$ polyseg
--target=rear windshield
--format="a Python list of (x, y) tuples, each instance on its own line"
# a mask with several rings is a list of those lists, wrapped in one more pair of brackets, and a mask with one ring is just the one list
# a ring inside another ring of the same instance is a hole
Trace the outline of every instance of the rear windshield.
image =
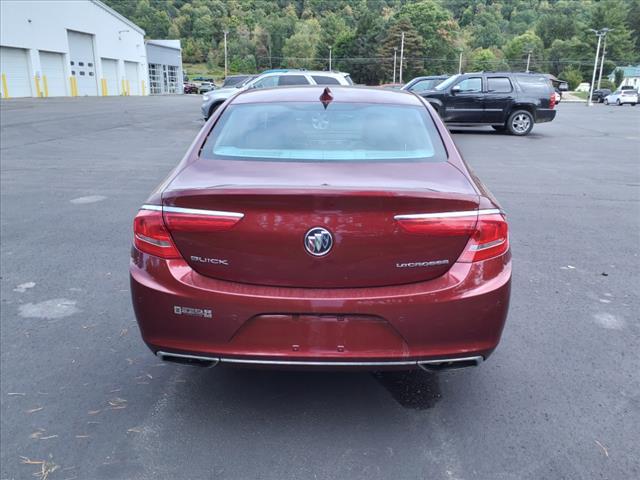
[(540, 93), (544, 93), (549, 91), (553, 89), (550, 79), (543, 75), (527, 74), (522, 75), (516, 75), (515, 77), (518, 83), (524, 91), (528, 91)]
[(329, 103), (325, 109), (321, 101), (310, 103), (288, 102), (229, 105), (213, 128), (202, 149), (202, 158), (263, 161), (360, 162), (403, 162), (408, 161), (429, 162), (446, 161), (446, 152), (432, 119), (424, 107), (383, 104), (345, 103)]
[(340, 85), (340, 82), (335, 78), (327, 76), (315, 75), (312, 76), (312, 77), (316, 84), (321, 85)]

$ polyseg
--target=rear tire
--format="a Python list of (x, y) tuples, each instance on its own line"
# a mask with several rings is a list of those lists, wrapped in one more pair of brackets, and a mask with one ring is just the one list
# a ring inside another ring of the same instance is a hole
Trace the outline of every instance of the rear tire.
[(616, 100), (616, 105), (619, 106), (621, 106), (622, 105), (619, 99)]
[(533, 127), (534, 123), (534, 119), (532, 115), (529, 111), (525, 110), (516, 110), (510, 115), (508, 120), (506, 126), (510, 133), (517, 136), (523, 136), (528, 135), (531, 131)]
[(608, 99), (604, 99), (603, 103), (606, 105), (609, 105), (609, 103)]

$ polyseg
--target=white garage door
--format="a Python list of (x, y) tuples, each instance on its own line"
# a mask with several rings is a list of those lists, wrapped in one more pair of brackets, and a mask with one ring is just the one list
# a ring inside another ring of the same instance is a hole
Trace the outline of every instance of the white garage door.
[(72, 31), (68, 31), (69, 50), (71, 75), (76, 79), (77, 85), (77, 95), (82, 96), (94, 96), (98, 94), (97, 81), (95, 74), (95, 61), (93, 49), (93, 40), (92, 35)]
[(129, 94), (132, 95), (140, 95), (140, 89), (138, 73), (138, 63), (125, 61), (125, 75), (128, 82)]
[(16, 97), (25, 97), (32, 96), (31, 81), (28, 64), (26, 50), (22, 49), (6, 47), (0, 47), (0, 70), (2, 77), (1, 85), (3, 98)]
[(57, 53), (40, 51), (40, 61), (42, 76), (41, 88), (43, 92), (49, 96), (65, 96), (67, 93), (66, 87), (67, 83), (64, 72), (64, 61), (63, 54)]
[(119, 94), (119, 88), (117, 70), (117, 61), (112, 59), (101, 58), (102, 66), (103, 77), (106, 82), (107, 90), (107, 95), (113, 96)]

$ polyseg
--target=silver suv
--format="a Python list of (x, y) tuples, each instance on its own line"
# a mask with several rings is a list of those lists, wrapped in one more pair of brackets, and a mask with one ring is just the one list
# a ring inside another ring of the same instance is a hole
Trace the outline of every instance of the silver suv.
[(204, 118), (208, 119), (211, 115), (223, 102), (236, 93), (243, 90), (255, 88), (268, 88), (280, 86), (317, 85), (354, 85), (348, 73), (338, 72), (297, 70), (275, 70), (273, 71), (268, 71), (255, 77), (251, 77), (244, 82), (233, 87), (213, 90), (204, 94), (201, 109)]

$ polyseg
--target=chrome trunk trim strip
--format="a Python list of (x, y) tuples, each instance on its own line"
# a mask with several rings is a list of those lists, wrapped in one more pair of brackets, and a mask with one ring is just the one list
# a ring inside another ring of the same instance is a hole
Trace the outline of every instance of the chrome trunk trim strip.
[(463, 211), (444, 212), (436, 213), (410, 214), (395, 215), (394, 219), (398, 220), (409, 219), (420, 219), (443, 218), (450, 218), (481, 215), (498, 214), (505, 213), (499, 209), (481, 209), (483, 210)]
[(223, 211), (196, 209), (169, 206), (149, 205), (144, 204), (141, 208), (143, 210), (164, 211), (162, 212), (177, 213), (211, 216), (234, 218), (240, 219), (244, 217), (243, 213)]

